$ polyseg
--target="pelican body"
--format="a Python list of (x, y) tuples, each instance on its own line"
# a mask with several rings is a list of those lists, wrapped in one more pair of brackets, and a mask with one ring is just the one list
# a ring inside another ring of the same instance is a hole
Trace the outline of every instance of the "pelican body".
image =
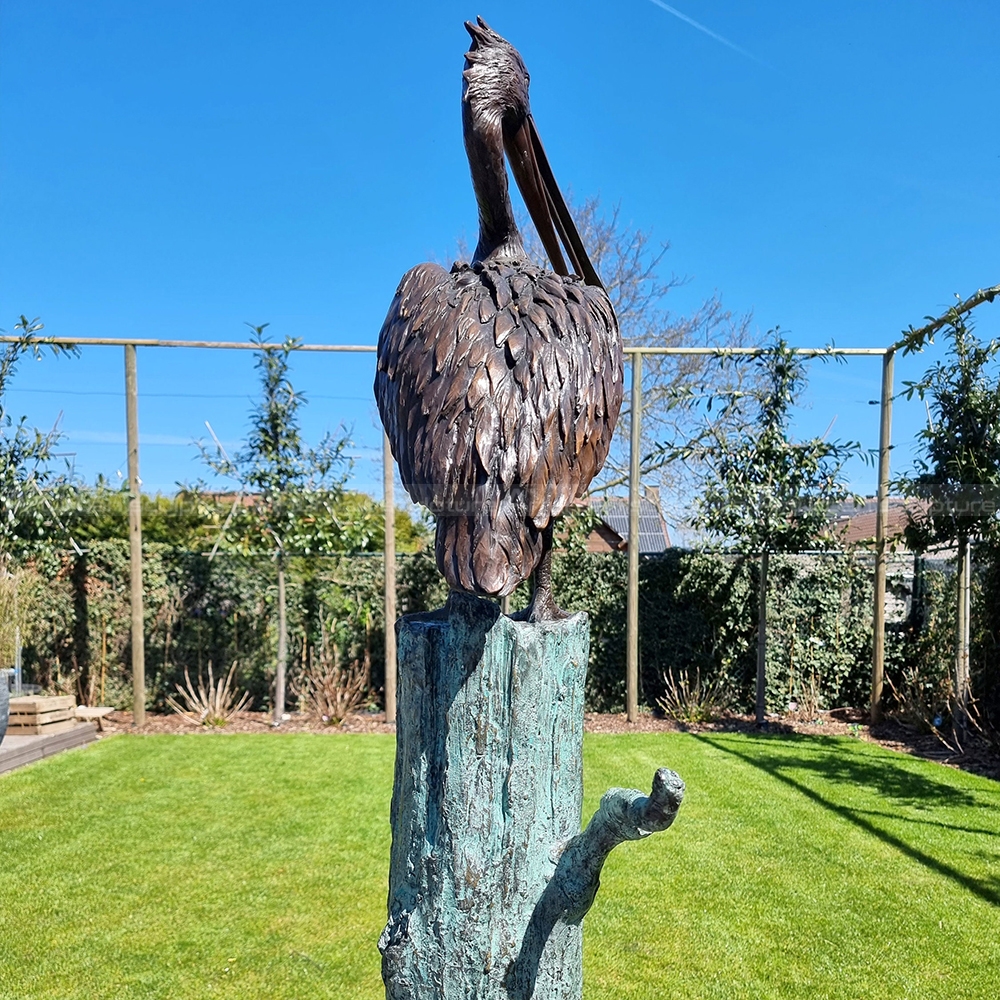
[[(526, 618), (544, 620), (563, 616), (552, 599), (550, 569), (553, 520), (586, 491), (607, 457), (623, 396), (622, 343), (613, 307), (587, 254), (553, 177), (529, 110), (527, 72), (518, 51), (480, 19), (465, 26), (473, 39), (463, 74), (462, 112), (465, 143), (479, 210), (479, 240), (471, 263), (455, 264), (450, 271), (431, 263), (420, 264), (403, 275), (379, 336), (375, 396), (401, 479), (411, 498), (436, 515), (436, 559), (451, 588), (482, 596), (504, 597), (534, 573), (535, 591)], [(511, 206), (504, 151), (554, 270), (544, 270), (527, 258)], [(566, 265), (560, 238), (574, 272)]]

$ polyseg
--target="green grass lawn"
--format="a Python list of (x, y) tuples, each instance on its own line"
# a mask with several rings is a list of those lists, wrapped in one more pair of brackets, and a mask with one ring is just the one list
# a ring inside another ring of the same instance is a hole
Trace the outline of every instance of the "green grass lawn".
[[(383, 736), (116, 737), (0, 777), (0, 996), (4, 1000), (270, 998), (381, 998), (377, 942), (384, 918), (393, 741)], [(678, 734), (587, 737), (587, 816), (609, 784), (647, 786), (656, 765), (671, 765), (687, 780), (689, 795), (669, 832), (616, 849), (607, 863), (598, 899), (585, 924), (586, 1000), (637, 998), (992, 998), (1000, 996), (1000, 785), (848, 739)]]

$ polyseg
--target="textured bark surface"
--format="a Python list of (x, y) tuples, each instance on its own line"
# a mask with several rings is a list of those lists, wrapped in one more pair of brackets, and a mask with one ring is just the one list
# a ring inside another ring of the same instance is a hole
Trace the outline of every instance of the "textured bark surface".
[[(504, 980), (518, 955), (533, 912), (555, 870), (561, 847), (580, 830), (582, 799), (583, 690), (589, 649), (589, 621), (583, 614), (558, 622), (530, 624), (503, 617), (492, 602), (453, 594), (446, 612), (405, 618), (399, 623), (399, 680), (396, 766), (392, 808), (393, 842), (390, 871), (389, 920), (380, 942), (387, 997), (393, 1000), (508, 999)], [(562, 923), (553, 928), (538, 957), (535, 996), (563, 1000), (582, 996), (581, 926)]]
[(402, 619), (399, 625), (399, 679), (397, 751), (392, 807), (393, 840), (389, 885), (389, 919), (380, 941), (387, 1000), (579, 1000), (582, 996), (582, 918), (594, 900), (604, 859), (615, 845), (668, 827), (683, 797), (683, 783), (671, 770), (658, 770), (650, 797), (630, 789), (610, 789), (585, 831), (581, 833), (583, 697), (589, 646), (589, 620), (581, 613), (565, 620), (530, 623), (507, 619), (491, 601), (453, 594), (445, 611)]

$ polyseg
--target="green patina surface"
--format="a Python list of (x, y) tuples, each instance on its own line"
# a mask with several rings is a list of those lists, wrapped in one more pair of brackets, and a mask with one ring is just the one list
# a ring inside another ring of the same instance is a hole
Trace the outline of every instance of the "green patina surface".
[(583, 991), (582, 922), (597, 893), (602, 866), (613, 848), (624, 841), (642, 839), (671, 825), (683, 794), (683, 782), (667, 769), (657, 771), (653, 795), (613, 787), (582, 834), (584, 693), (589, 647), (589, 619), (584, 615), (536, 623), (510, 619), (491, 602), (454, 593), (443, 611), (401, 619), (398, 627), (400, 676), (388, 922), (380, 942), (387, 1000), (580, 1000)]

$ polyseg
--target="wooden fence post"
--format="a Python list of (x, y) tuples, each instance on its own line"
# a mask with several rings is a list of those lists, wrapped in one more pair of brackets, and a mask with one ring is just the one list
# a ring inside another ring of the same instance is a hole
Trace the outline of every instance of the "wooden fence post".
[(642, 389), (642, 353), (636, 350), (632, 356), (631, 414), (629, 492), (629, 515), (627, 557), (628, 561), (627, 575), (626, 698), (626, 714), (629, 722), (636, 722), (638, 715), (639, 646), (638, 641), (639, 622), (638, 615), (639, 591), (639, 549), (641, 449)]
[(870, 720), (873, 725), (879, 722), (881, 717), (881, 702), (884, 678), (885, 612), (886, 569), (886, 527), (888, 516), (888, 497), (889, 487), (894, 359), (894, 352), (890, 349), (883, 355), (882, 380), (880, 403), (880, 429), (876, 523), (876, 544), (873, 615), (873, 651)]
[(958, 538), (958, 607), (956, 637), (955, 701), (954, 714), (956, 728), (962, 737), (967, 735), (970, 722), (970, 705), (971, 701), (970, 674), (971, 546), (968, 534), (964, 532)]
[(126, 344), (124, 348), (125, 356), (125, 371), (129, 505), (131, 637), (131, 651), (133, 682), (133, 722), (139, 728), (145, 724), (145, 672), (141, 516), (141, 481), (139, 475), (139, 450), (136, 349), (134, 344)]

